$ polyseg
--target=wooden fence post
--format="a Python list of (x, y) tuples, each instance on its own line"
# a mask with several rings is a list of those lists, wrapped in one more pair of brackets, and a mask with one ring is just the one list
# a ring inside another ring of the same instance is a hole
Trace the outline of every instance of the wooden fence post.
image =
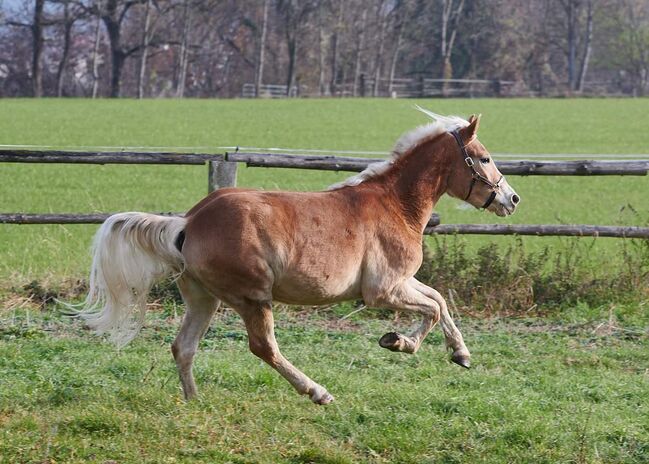
[(220, 188), (229, 187), (236, 187), (237, 167), (237, 162), (221, 161), (208, 161), (208, 194)]

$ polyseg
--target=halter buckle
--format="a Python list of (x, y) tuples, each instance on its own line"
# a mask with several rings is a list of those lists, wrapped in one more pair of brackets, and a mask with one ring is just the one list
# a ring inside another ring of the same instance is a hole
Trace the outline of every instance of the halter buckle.
[(472, 158), (468, 156), (464, 159), (464, 160), (467, 165), (467, 166), (472, 167), (474, 166), (474, 162)]

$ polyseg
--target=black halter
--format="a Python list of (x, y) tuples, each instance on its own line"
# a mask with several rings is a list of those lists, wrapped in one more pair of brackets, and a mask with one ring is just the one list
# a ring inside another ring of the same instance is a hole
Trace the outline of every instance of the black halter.
[(484, 209), (488, 208), (495, 198), (500, 187), (500, 183), (503, 178), (502, 174), (497, 183), (493, 183), (483, 175), (476, 171), (473, 160), (466, 151), (466, 145), (464, 145), (460, 136), (456, 129), (450, 132), (458, 143), (463, 157), (466, 164), (472, 171), (472, 178), (467, 195), (463, 201), (467, 201), (471, 195), (474, 186), (477, 181), (480, 181), (490, 187), (492, 191), (490, 195), (482, 207)]

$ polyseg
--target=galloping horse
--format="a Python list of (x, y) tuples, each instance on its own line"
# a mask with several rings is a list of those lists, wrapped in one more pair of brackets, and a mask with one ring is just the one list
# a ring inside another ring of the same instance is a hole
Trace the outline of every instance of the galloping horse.
[(301, 394), (308, 395), (315, 404), (329, 404), (334, 398), (327, 390), (296, 368), (280, 352), (274, 334), (273, 301), (304, 305), (317, 305), (362, 298), (367, 306), (420, 313), (423, 321), (409, 336), (394, 332), (383, 335), (378, 344), (392, 351), (415, 353), (430, 330), (440, 320), (452, 361), (468, 369), (471, 357), (440, 293), (413, 278), (422, 262), (422, 234), (437, 201), (445, 193), (503, 217), (513, 213), (520, 199), (501, 174), (477, 136), (479, 118), (444, 117), (424, 110), (434, 121), (401, 136), (389, 160), (370, 165), (366, 170), (322, 192), (271, 192), (233, 188), (217, 190), (199, 202), (183, 217), (167, 217), (141, 213), (114, 214), (101, 226), (95, 238), (89, 292), (82, 315), (99, 334), (107, 332), (120, 347), (129, 342), (143, 326), (147, 295), (155, 282), (174, 274), (187, 309), (172, 349), (186, 399), (198, 394), (192, 373), (192, 363), (199, 343), (221, 301), (226, 303), (242, 317), (248, 333), (250, 350), (279, 372)]

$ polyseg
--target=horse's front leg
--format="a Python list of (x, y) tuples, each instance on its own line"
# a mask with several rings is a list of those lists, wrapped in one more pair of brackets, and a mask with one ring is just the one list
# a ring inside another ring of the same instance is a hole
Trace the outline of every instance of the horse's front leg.
[(383, 335), (379, 341), (380, 346), (390, 350), (408, 353), (415, 353), (420, 347), (422, 342), (440, 318), (440, 306), (437, 301), (418, 290), (409, 280), (388, 291), (383, 291), (379, 289), (365, 289), (363, 295), (364, 299), (369, 306), (400, 310), (412, 311), (423, 314), (423, 319), (421, 325), (408, 336), (395, 332), (390, 332)]
[(470, 368), (470, 353), (465, 344), (461, 333), (454, 323), (449, 313), (447, 305), (445, 300), (439, 292), (432, 288), (420, 282), (413, 277), (408, 282), (419, 291), (437, 302), (440, 308), (440, 324), (445, 337), (447, 348), (451, 348), (453, 352), (451, 356), (451, 360), (462, 367)]

